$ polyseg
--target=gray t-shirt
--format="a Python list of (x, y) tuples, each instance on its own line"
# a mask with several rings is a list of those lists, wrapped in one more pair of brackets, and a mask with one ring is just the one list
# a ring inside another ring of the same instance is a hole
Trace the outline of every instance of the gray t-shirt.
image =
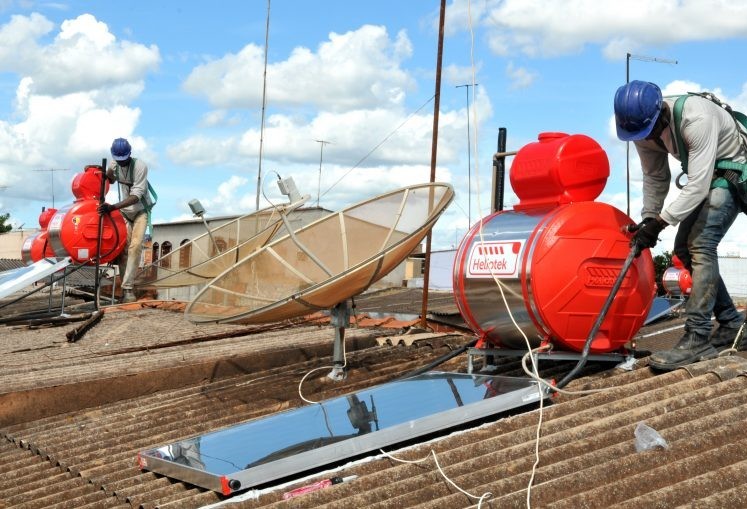
[(635, 145), (641, 161), (643, 176), (643, 206), (641, 218), (654, 217), (658, 214), (670, 225), (675, 225), (684, 219), (707, 197), (714, 174), (714, 167), (717, 160), (726, 159), (742, 163), (747, 162), (747, 157), (740, 139), (740, 133), (733, 119), (729, 113), (708, 99), (697, 96), (691, 96), (685, 102), (682, 112), (680, 131), (683, 141), (688, 151), (688, 169), (687, 182), (675, 200), (663, 211), (663, 205), (670, 188), (671, 176), (668, 155), (680, 160), (674, 133), (674, 123), (673, 114), (675, 98), (666, 98), (665, 102), (669, 105), (670, 126), (662, 132), (659, 140), (646, 140), (636, 141)]
[(147, 165), (139, 159), (131, 158), (129, 164), (123, 167), (119, 165), (116, 161), (112, 161), (108, 167), (114, 171), (115, 181), (119, 181), (119, 190), (122, 201), (132, 195), (138, 196), (138, 201), (134, 204), (120, 209), (125, 218), (131, 222), (144, 208), (142, 201), (143, 198), (148, 199), (148, 183), (147, 179), (148, 169)]

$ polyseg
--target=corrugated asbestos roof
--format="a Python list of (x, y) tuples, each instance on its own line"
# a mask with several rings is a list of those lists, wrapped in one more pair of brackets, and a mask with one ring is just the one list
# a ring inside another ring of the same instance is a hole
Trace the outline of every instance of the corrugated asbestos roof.
[[(331, 364), (333, 330), (324, 323), (283, 323), (259, 327), (189, 324), (181, 313), (148, 303), (111, 308), (100, 322), (75, 343), (67, 343), (65, 333), (72, 325), (51, 328), (3, 327), (0, 342), (0, 507), (197, 507), (222, 502), (223, 496), (136, 468), (136, 452), (299, 405), (298, 382), (310, 369)], [(476, 496), (492, 492), (482, 507), (526, 507), (527, 486), (538, 445), (539, 462), (531, 492), (531, 507), (747, 507), (747, 448), (742, 434), (747, 414), (747, 360), (735, 355), (700, 363), (666, 374), (657, 374), (648, 369), (644, 357), (631, 372), (610, 364), (591, 361), (567, 390), (604, 389), (591, 395), (559, 395), (543, 408), (539, 442), (535, 441), (540, 412), (536, 406), (492, 419), (480, 425), (389, 453), (404, 459), (421, 459), (434, 451), (445, 474), (462, 489)], [(235, 502), (225, 507), (373, 507), (462, 508), (479, 502), (459, 492), (439, 474), (432, 459), (414, 465), (377, 455), (260, 495), (260, 499)], [(403, 322), (390, 329), (361, 319), (380, 326), (346, 330), (349, 375), (344, 382), (332, 382), (322, 369), (304, 382), (303, 395), (318, 400), (383, 383), (423, 366), (470, 340), (463, 334), (436, 335), (409, 345), (376, 341), (403, 333)], [(668, 348), (681, 334), (682, 319), (672, 319), (642, 329), (637, 341), (639, 350)], [(669, 447), (636, 453), (634, 430), (642, 421), (660, 432)], [(334, 475), (359, 477), (285, 502), (280, 498), (285, 491)], [(561, 378), (576, 362), (542, 361), (541, 376)], [(517, 358), (500, 358), (497, 374), (524, 376)], [(443, 370), (465, 371), (466, 363), (463, 354), (438, 367)], [(358, 311), (369, 308), (360, 298)]]

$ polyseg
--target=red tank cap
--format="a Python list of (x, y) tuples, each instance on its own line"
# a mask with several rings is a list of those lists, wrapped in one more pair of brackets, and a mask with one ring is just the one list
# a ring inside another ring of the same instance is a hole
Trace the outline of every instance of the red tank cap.
[(598, 143), (590, 137), (580, 134), (569, 135), (561, 132), (543, 132), (538, 135), (538, 141), (526, 145), (519, 150), (510, 169), (510, 181), (513, 189), (520, 201), (514, 208), (518, 210), (533, 208), (546, 208), (568, 203), (594, 200), (602, 193), (609, 175), (609, 163), (606, 153)]
[[(101, 166), (93, 165), (87, 165), (83, 172), (79, 173), (75, 176), (71, 185), (73, 194), (77, 200), (84, 200), (91, 199), (98, 200), (101, 190), (101, 182), (103, 171)], [(106, 179), (104, 195), (109, 192), (109, 181)]]
[(39, 216), (38, 221), (40, 226), (42, 230), (46, 230), (50, 221), (57, 211), (57, 209), (53, 208), (49, 208), (47, 209), (43, 209)]

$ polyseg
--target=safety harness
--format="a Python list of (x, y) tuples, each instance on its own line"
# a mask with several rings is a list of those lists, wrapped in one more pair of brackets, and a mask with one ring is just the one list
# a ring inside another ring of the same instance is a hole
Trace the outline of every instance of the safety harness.
[[(147, 192), (142, 196), (139, 199), (147, 216), (147, 225), (146, 234), (152, 237), (152, 210), (156, 203), (158, 198), (157, 194), (148, 180), (147, 183)], [(133, 182), (120, 182), (119, 177), (119, 172), (120, 166), (117, 162), (115, 169), (115, 174), (117, 182), (126, 185), (131, 188)], [(136, 158), (130, 158), (130, 165), (134, 178), (134, 171), (136, 162)], [(118, 186), (118, 195), (120, 201), (121, 199), (121, 194)]]
[[(712, 93), (704, 92), (700, 93), (688, 92), (687, 95), (681, 95), (676, 99), (673, 110), (674, 132), (682, 169), (682, 174), (687, 174), (688, 166), (688, 152), (681, 135), (680, 128), (684, 104), (687, 98), (694, 95), (702, 97), (711, 101), (728, 112), (734, 120), (736, 128), (739, 134), (743, 150), (747, 153), (747, 142), (745, 138), (747, 134), (747, 115), (734, 110), (727, 104), (722, 102)], [(718, 179), (714, 179), (713, 187), (726, 187), (730, 188), (740, 204), (742, 211), (747, 213), (747, 164), (724, 159), (715, 162), (716, 176), (724, 179), (725, 186), (719, 186)]]

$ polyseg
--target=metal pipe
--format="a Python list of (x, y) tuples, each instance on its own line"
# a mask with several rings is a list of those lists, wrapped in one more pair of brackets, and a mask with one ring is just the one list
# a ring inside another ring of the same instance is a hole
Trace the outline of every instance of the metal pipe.
[(517, 152), (506, 152), (506, 147), (507, 129), (503, 128), (499, 128), (497, 150), (493, 157), (494, 179), (494, 188), (492, 212), (500, 211), (504, 210), (505, 169), (505, 157), (508, 155), (515, 155)]
[[(433, 124), (430, 179), (431, 184), (435, 182), (439, 120), (441, 77), (441, 73), (443, 53), (444, 30), (446, 6), (446, 0), (441, 0), (440, 9), (439, 30), (436, 71)], [(421, 325), (425, 330), (427, 323), (428, 293), (432, 234), (432, 229), (426, 234), (426, 248), (424, 262), (424, 272), (423, 297), (421, 315)]]
[[(99, 300), (100, 292), (100, 255), (103, 231), (103, 222), (104, 214), (100, 212), (99, 217), (97, 233), (97, 244), (96, 251), (95, 274), (94, 291), (95, 295), (94, 304), (96, 310), (98, 311), (100, 306)], [(106, 181), (107, 159), (103, 157), (101, 168), (101, 178), (99, 200), (99, 206), (105, 203), (106, 186), (105, 185)], [(116, 284), (115, 278), (112, 278), (112, 288)]]

